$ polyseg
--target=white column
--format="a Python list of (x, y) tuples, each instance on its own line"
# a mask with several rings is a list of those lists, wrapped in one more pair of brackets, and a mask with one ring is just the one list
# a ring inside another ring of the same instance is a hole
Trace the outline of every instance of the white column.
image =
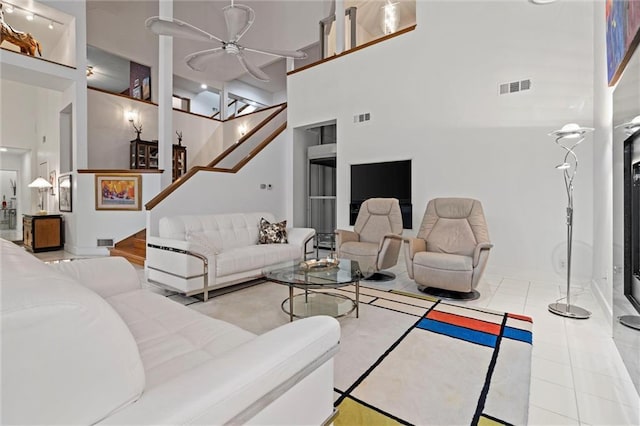
[(286, 58), (286, 72), (289, 72), (294, 70), (294, 61), (296, 61), (292, 58)]
[(336, 54), (341, 54), (345, 49), (345, 13), (344, 0), (335, 0), (335, 18), (336, 16), (335, 25), (335, 31), (336, 43), (335, 50)]
[(218, 117), (222, 120), (227, 120), (228, 116), (227, 106), (229, 102), (229, 93), (228, 88), (226, 83), (223, 83), (222, 88), (220, 92), (220, 117)]
[[(172, 154), (173, 132), (172, 111), (173, 77), (173, 38), (169, 36), (161, 36), (159, 38), (158, 82), (158, 122), (159, 168), (164, 170), (161, 179), (161, 188), (165, 188), (172, 183)], [(173, 18), (173, 0), (159, 0), (159, 16), (165, 18)]]

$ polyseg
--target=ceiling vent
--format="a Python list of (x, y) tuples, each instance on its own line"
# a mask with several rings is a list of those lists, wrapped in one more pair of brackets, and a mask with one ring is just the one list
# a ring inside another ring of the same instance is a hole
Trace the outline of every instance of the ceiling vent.
[(530, 79), (526, 79), (526, 80), (504, 83), (499, 84), (499, 95), (504, 95), (506, 94), (529, 90), (531, 89), (531, 83)]

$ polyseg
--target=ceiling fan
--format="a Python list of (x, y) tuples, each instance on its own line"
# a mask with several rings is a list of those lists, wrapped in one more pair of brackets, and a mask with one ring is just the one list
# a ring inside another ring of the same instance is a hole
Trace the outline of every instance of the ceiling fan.
[(223, 8), (227, 31), (228, 40), (224, 40), (203, 30), (178, 19), (162, 18), (158, 16), (151, 17), (146, 20), (145, 25), (149, 30), (159, 35), (172, 36), (191, 40), (215, 43), (221, 43), (220, 47), (195, 52), (184, 57), (186, 64), (192, 69), (198, 71), (205, 71), (209, 61), (225, 54), (229, 54), (235, 56), (246, 71), (257, 80), (264, 81), (269, 81), (268, 75), (245, 57), (244, 52), (249, 51), (280, 57), (299, 59), (307, 58), (307, 54), (301, 51), (289, 51), (248, 47), (238, 44), (241, 38), (253, 24), (255, 17), (254, 11), (246, 5), (236, 4), (232, 0), (230, 5)]

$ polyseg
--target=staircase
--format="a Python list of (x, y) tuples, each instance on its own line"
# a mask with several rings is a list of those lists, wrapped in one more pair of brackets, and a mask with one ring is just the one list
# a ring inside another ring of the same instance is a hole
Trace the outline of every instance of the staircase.
[(120, 256), (125, 258), (131, 262), (131, 263), (143, 266), (146, 258), (146, 229), (144, 229), (116, 243), (114, 247), (110, 249), (110, 256)]

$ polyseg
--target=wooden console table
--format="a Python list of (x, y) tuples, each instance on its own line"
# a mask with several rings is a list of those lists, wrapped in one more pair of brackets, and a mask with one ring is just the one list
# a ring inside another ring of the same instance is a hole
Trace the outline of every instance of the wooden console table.
[(62, 215), (55, 214), (47, 215), (23, 215), (23, 241), (25, 248), (35, 253), (45, 251), (62, 250), (64, 243), (64, 232)]

